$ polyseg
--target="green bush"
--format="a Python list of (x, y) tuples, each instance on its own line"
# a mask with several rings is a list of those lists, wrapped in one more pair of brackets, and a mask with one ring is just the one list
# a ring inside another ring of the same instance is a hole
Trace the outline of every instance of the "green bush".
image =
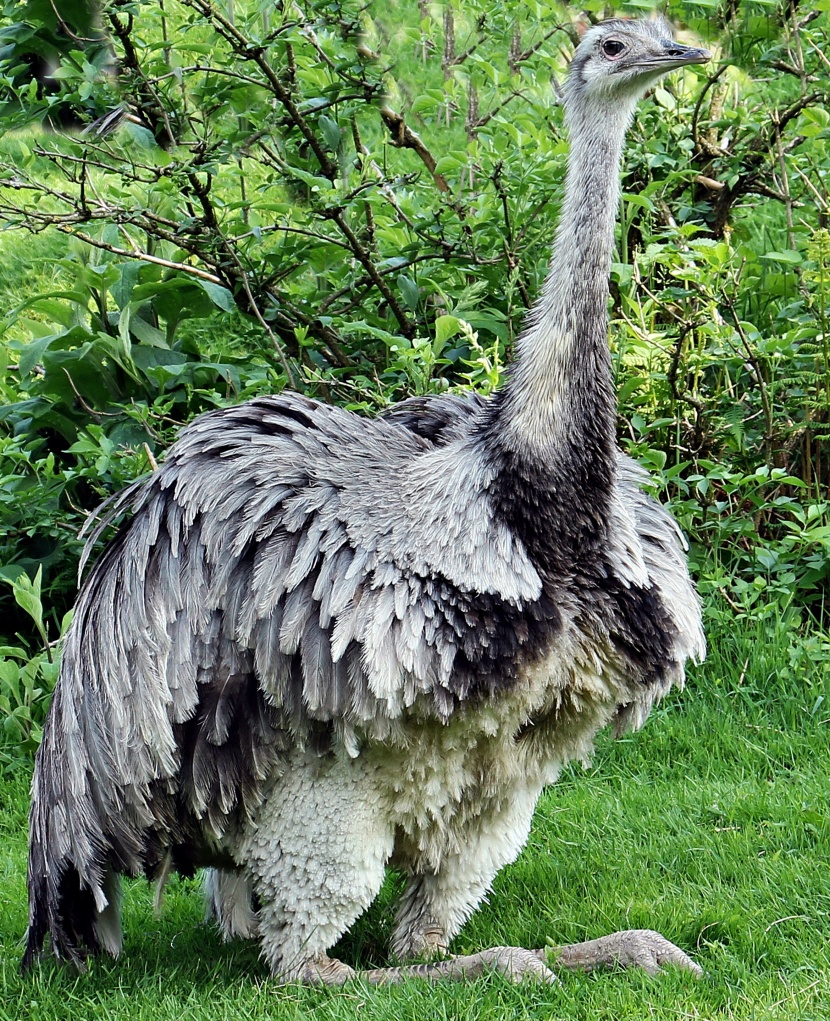
[[(0, 766), (15, 765), (19, 758), (31, 755), (37, 748), (40, 742), (43, 724), (57, 676), (59, 661), (45, 622), (41, 597), (41, 572), (39, 568), (33, 582), (24, 574), (11, 583), (15, 600), (31, 621), (42, 644), (42, 650), (32, 654), (28, 646), (0, 646), (0, 718), (2, 725), (0, 732)], [(62, 636), (72, 616), (68, 613), (61, 623), (60, 631), (55, 638)]]

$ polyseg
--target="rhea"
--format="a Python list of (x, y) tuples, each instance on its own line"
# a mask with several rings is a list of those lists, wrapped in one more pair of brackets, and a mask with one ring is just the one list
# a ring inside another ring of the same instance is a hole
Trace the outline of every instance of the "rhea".
[[(389, 865), (407, 877), (391, 939), (395, 966), (360, 973), (371, 982), (474, 974), (486, 968), (553, 980), (544, 952), (499, 946), (467, 957), (446, 956), (450, 942), (527, 839), (536, 800), (569, 761), (588, 759), (600, 728), (640, 727), (654, 702), (683, 681), (685, 663), (705, 655), (700, 610), (676, 526), (664, 509), (641, 490), (642, 472), (617, 451), (607, 318), (608, 283), (625, 134), (638, 99), (669, 70), (709, 60), (707, 51), (677, 44), (662, 20), (610, 20), (587, 30), (576, 51), (561, 95), (571, 142), (564, 199), (549, 274), (503, 386), (489, 399), (452, 397), (409, 400), (374, 421), (290, 392), (207, 413), (185, 428), (158, 470), (125, 490), (108, 514), (131, 513), (95, 563), (81, 589), (34, 775), (29, 872), (30, 919), (24, 965), (33, 963), (49, 934), (53, 955), (81, 965), (89, 952), (121, 952), (120, 875), (156, 878), (208, 866), (208, 900), (225, 937), (256, 937), (275, 977), (338, 984), (356, 973), (327, 953), (378, 893)], [(683, 951), (651, 931), (633, 931), (558, 950), (561, 965), (639, 964), (653, 971), (668, 962), (699, 971)]]

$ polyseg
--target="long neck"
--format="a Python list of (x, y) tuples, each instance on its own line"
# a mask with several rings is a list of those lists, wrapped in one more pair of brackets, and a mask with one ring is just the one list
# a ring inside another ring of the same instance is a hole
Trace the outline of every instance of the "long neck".
[(543, 291), (529, 318), (529, 325), (518, 343), (517, 358), (500, 398), (499, 429), (504, 443), (515, 452), (549, 461), (554, 470), (564, 448), (582, 452), (586, 461), (595, 465), (613, 448), (615, 409), (607, 334), (608, 282), (619, 196), (620, 163), (625, 134), (633, 108), (633, 102), (609, 108), (579, 107), (569, 118), (571, 145), (566, 178), (566, 188), (549, 272)]
[(619, 196), (619, 174), (624, 137), (635, 105), (633, 101), (611, 109), (578, 107), (570, 112), (571, 145), (565, 192), (549, 275), (517, 349), (517, 357), (505, 386), (495, 395), (485, 427), (485, 446), (492, 454), (495, 474), (491, 495), (501, 514), (521, 538), (541, 572), (561, 577), (583, 560), (588, 549), (601, 551), (616, 477), (615, 402), (607, 333), (608, 280)]

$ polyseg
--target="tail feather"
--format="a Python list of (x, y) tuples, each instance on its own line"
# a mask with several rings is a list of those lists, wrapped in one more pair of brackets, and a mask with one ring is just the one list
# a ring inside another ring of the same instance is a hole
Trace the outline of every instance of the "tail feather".
[[(233, 638), (218, 636), (216, 628), (199, 637), (179, 621), (184, 611), (179, 574), (192, 562), (173, 554), (173, 540), (158, 535), (167, 491), (146, 486), (146, 508), (120, 529), (90, 572), (77, 601), (75, 615), (64, 639), (60, 672), (35, 765), (30, 819), (29, 924), (23, 969), (38, 959), (49, 936), (53, 955), (83, 968), (86, 956), (103, 951), (116, 956), (121, 948), (119, 874), (154, 878), (171, 854), (175, 869), (190, 874), (204, 855), (214, 854), (217, 839), (233, 816), (249, 817), (259, 802), (261, 784), (278, 753), (282, 736), (250, 670), (248, 651), (239, 652)], [(168, 533), (181, 532), (177, 508), (171, 504)], [(195, 524), (189, 536), (192, 549), (201, 549)], [(207, 592), (210, 578), (204, 575), (200, 590)], [(206, 627), (219, 617), (208, 615)], [(130, 490), (138, 501), (142, 490)]]
[(56, 877), (43, 875), (36, 862), (30, 866), (29, 880), (30, 898), (30, 916), (26, 947), (22, 963), (23, 972), (27, 971), (42, 955), (44, 942), (47, 933), (51, 934), (51, 949), (56, 958), (71, 962), (79, 971), (84, 971), (87, 957), (100, 951), (101, 947), (97, 932), (95, 899), (91, 891), (83, 886), (81, 878), (76, 870), (70, 867)]
[[(35, 766), (30, 817), (29, 926), (23, 968), (29, 968), (42, 953), (48, 935), (54, 956), (83, 968), (86, 956), (104, 951), (116, 955), (121, 948), (119, 872), (132, 875), (151, 873), (159, 856), (158, 847), (174, 839), (169, 830), (179, 823), (167, 804), (174, 795), (165, 785), (175, 768), (173, 725), (166, 710), (172, 698), (166, 684), (136, 669), (137, 647), (163, 645), (164, 635), (147, 635), (143, 581), (153, 546), (152, 539), (128, 525), (122, 527), (91, 571), (78, 600), (75, 617), (64, 641), (60, 673)], [(142, 490), (134, 485), (126, 494), (137, 500)], [(114, 503), (113, 514), (124, 507), (126, 496)]]
[(28, 872), (29, 904), (29, 923), (26, 948), (22, 964), (24, 972), (42, 955), (45, 937), (51, 935), (51, 951), (59, 960), (67, 960), (83, 971), (87, 956), (105, 950), (115, 954), (120, 946), (120, 910), (119, 880), (109, 865), (107, 846), (89, 785), (77, 788), (73, 783), (60, 750), (62, 743), (53, 733), (53, 717), (61, 714), (61, 694), (57, 691), (36, 763), (30, 819), (30, 848)]

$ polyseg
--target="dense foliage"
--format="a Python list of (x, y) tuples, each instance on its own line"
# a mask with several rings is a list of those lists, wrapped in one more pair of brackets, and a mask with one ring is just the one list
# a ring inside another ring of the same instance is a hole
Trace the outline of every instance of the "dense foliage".
[[(544, 274), (568, 148), (553, 90), (580, 28), (576, 10), (547, 0), (358, 3), (354, 0), (164, 0), (106, 0), (101, 4), (6, 0), (0, 36), (0, 211), (4, 314), (0, 322), (0, 579), (6, 649), (0, 649), (0, 703), (14, 747), (31, 748), (55, 669), (50, 645), (74, 596), (80, 522), (98, 502), (156, 464), (179, 424), (201, 410), (289, 385), (366, 412), (414, 392), (494, 386)], [(668, 4), (686, 32), (716, 51), (712, 65), (675, 75), (642, 104), (630, 136), (613, 284), (612, 341), (621, 402), (620, 441), (656, 473), (689, 537), (710, 615), (822, 617), (830, 562), (830, 353), (829, 112), (830, 3), (710, 2)], [(605, 5), (593, 0), (582, 6), (599, 18)]]

